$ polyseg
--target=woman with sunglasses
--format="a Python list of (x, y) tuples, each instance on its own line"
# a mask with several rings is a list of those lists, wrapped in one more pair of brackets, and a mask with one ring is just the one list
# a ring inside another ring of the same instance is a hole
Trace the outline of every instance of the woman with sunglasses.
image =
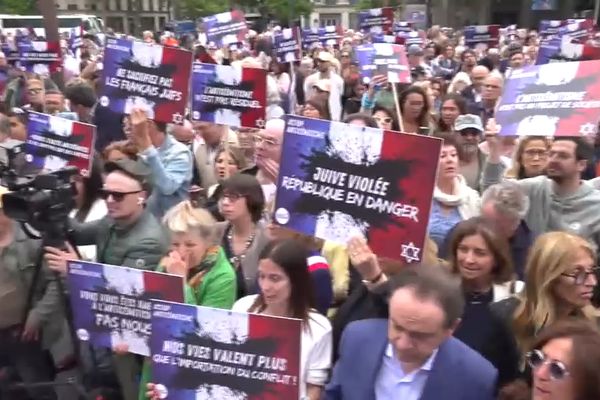
[(399, 129), (397, 120), (395, 118), (393, 113), (389, 110), (381, 106), (376, 104), (372, 111), (372, 115), (373, 119), (377, 122), (378, 127), (381, 129), (398, 131)]
[(579, 236), (565, 232), (549, 232), (538, 237), (530, 250), (525, 275), (526, 289), (517, 296), (491, 305), (492, 312), (512, 327), (513, 342), (522, 358), (535, 341), (538, 334), (541, 330), (559, 320), (566, 318), (578, 318), (583, 320), (596, 321), (595, 310), (591, 303), (594, 289), (597, 283), (596, 253), (591, 244)]
[(218, 208), (225, 221), (218, 224), (222, 234), (221, 243), (226, 255), (237, 274), (237, 298), (257, 292), (256, 279), (258, 264), (258, 257), (263, 248), (268, 244), (269, 240), (266, 234), (264, 225), (261, 221), (265, 204), (264, 194), (260, 184), (256, 178), (248, 174), (238, 173), (221, 182), (216, 194), (218, 201)]
[(531, 350), (526, 356), (527, 363), (532, 372), (532, 385), (531, 390), (524, 381), (518, 381), (502, 389), (499, 395), (499, 400), (585, 400), (600, 399), (600, 334), (596, 326), (586, 321), (569, 319), (558, 322), (543, 330), (536, 339)]
[(279, 317), (301, 319), (303, 323), (303, 328), (301, 336), (301, 353), (299, 390), (301, 399), (316, 400), (320, 399), (322, 389), (326, 382), (331, 365), (332, 349), (332, 327), (328, 319), (314, 310), (313, 287), (307, 263), (308, 251), (294, 239), (280, 242), (272, 242), (261, 251), (258, 267), (258, 284), (260, 288), (260, 294), (247, 296), (237, 301), (232, 309), (236, 311), (268, 315)]

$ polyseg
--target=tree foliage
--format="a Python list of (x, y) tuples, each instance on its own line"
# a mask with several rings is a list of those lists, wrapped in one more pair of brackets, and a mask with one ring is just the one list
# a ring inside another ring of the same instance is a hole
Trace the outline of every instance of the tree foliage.
[(181, 12), (181, 17), (185, 19), (189, 19), (193, 20), (197, 18), (211, 15), (227, 11), (229, 10), (229, 2), (222, 0), (179, 0), (178, 6)]
[(0, 9), (2, 13), (9, 14), (24, 14), (22, 15), (31, 14), (37, 14), (39, 13), (36, 6), (36, 0), (0, 0)]
[(310, 0), (235, 0), (231, 1), (217, 0), (180, 0), (178, 5), (181, 12), (180, 18), (191, 19), (211, 15), (237, 8), (244, 10), (252, 10), (259, 13), (266, 20), (274, 20), (287, 25), (290, 21), (299, 19), (301, 15), (309, 14), (312, 10), (312, 4)]

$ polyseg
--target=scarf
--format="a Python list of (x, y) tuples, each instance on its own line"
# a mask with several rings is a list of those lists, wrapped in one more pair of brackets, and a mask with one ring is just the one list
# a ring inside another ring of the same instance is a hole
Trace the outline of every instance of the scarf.
[(200, 264), (190, 269), (187, 277), (188, 283), (191, 287), (195, 289), (201, 284), (204, 277), (214, 266), (216, 264), (220, 249), (219, 246), (213, 246), (206, 251), (206, 254)]
[(441, 191), (436, 184), (433, 196), (436, 201), (447, 207), (457, 207), (460, 215), (464, 220), (478, 215), (480, 203), (479, 196), (476, 192), (467, 185), (465, 178), (461, 175), (457, 175), (454, 181), (454, 194), (448, 194)]

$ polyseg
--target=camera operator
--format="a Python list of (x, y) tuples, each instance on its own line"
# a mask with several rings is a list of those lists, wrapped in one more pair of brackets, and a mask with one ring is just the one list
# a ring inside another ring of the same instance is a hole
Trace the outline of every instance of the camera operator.
[[(42, 265), (35, 287), (31, 288), (34, 278), (37, 260), (41, 247), (40, 241), (28, 238), (17, 222), (6, 216), (2, 207), (1, 195), (7, 193), (7, 189), (0, 186), (0, 358), (7, 360), (16, 371), (23, 383), (28, 384), (42, 382), (49, 382), (53, 380), (53, 367), (46, 351), (51, 351), (56, 365), (60, 364), (71, 352), (70, 343), (58, 349), (56, 343), (66, 343), (58, 339), (67, 334), (63, 330), (65, 321), (55, 275)], [(55, 399), (54, 389), (48, 388), (29, 389), (29, 396), (36, 400)], [(27, 311), (29, 291), (33, 289), (30, 306)], [(1, 380), (6, 379), (7, 369), (3, 369)]]
[[(151, 189), (149, 181), (150, 170), (141, 162), (128, 159), (123, 159), (105, 164), (106, 175), (101, 194), (105, 198), (108, 211), (107, 216), (97, 221), (81, 224), (71, 219), (74, 244), (78, 246), (96, 244), (98, 262), (114, 265), (153, 270), (157, 267), (161, 257), (167, 254), (169, 241), (165, 232), (157, 219), (144, 207)], [(115, 354), (113, 358), (117, 376), (125, 400), (136, 399), (138, 392), (137, 376), (141, 373), (141, 360), (133, 354)], [(69, 243), (66, 250), (47, 246), (45, 257), (50, 268), (65, 274), (67, 260), (79, 258)]]

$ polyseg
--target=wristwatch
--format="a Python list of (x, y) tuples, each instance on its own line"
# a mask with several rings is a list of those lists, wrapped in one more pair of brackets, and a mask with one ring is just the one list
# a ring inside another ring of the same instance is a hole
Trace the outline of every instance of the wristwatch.
[(370, 279), (363, 279), (362, 282), (363, 284), (368, 285), (370, 284), (371, 285), (378, 283), (384, 275), (383, 271), (380, 271), (378, 275), (374, 278), (369, 280)]

